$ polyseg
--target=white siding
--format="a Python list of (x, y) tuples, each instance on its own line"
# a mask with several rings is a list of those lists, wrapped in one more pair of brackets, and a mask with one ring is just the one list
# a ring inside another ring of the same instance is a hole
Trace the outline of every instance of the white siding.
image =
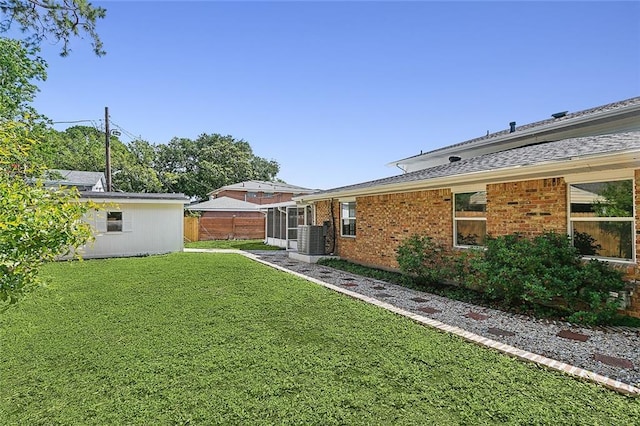
[(122, 202), (118, 201), (118, 206), (109, 210), (119, 211), (123, 212), (123, 232), (106, 232), (106, 213), (102, 210), (88, 214), (84, 219), (94, 228), (95, 240), (79, 250), (83, 258), (123, 257), (167, 253), (183, 250), (183, 203), (148, 203)]

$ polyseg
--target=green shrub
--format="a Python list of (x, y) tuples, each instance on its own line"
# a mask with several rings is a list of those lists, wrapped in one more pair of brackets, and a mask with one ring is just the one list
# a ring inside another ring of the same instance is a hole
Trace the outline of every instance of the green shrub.
[(444, 248), (430, 237), (414, 234), (400, 244), (396, 251), (399, 268), (403, 274), (414, 278), (418, 284), (431, 284), (439, 281), (447, 276), (450, 269), (449, 259), (444, 252)]
[(607, 263), (595, 260), (583, 262), (580, 252), (572, 244), (569, 236), (562, 234), (546, 233), (530, 239), (516, 234), (487, 239), (486, 250), (468, 250), (450, 253), (428, 236), (413, 235), (401, 243), (397, 250), (397, 261), (405, 279), (415, 286), (423, 288), (450, 278), (461, 286), (482, 292), (488, 298), (515, 308), (526, 306), (540, 312), (551, 307), (564, 311), (570, 321), (591, 324), (611, 323), (617, 317), (617, 302), (611, 299), (609, 292), (624, 289), (623, 274)]
[(510, 305), (526, 302), (545, 306), (558, 304), (569, 313), (574, 314), (570, 319), (588, 323), (600, 323), (609, 322), (616, 314), (617, 307), (614, 301), (610, 301), (609, 292), (621, 290), (624, 286), (621, 273), (605, 262), (594, 260), (584, 263), (577, 249), (573, 247), (568, 236), (551, 233), (546, 233), (530, 239), (517, 234), (488, 239), (486, 252), (481, 268), (485, 277), (481, 285), (483, 291), (492, 298), (503, 299)]
[(485, 278), (482, 269), (484, 258), (484, 250), (477, 248), (469, 248), (471, 249), (462, 250), (451, 254), (448, 262), (450, 266), (446, 277), (452, 280), (461, 286), (474, 290), (480, 289)]

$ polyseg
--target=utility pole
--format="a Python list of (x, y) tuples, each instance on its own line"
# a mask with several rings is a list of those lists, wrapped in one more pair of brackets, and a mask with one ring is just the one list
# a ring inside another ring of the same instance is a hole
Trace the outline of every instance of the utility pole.
[(105, 173), (106, 181), (106, 192), (112, 192), (111, 169), (110, 146), (110, 137), (109, 120), (108, 107), (105, 107), (105, 145), (106, 167)]

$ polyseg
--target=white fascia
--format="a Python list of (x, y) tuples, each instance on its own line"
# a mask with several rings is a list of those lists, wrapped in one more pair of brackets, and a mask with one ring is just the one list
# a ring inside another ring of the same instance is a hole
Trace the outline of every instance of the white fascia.
[(640, 168), (640, 149), (621, 153), (617, 153), (605, 155), (598, 154), (566, 160), (545, 162), (533, 165), (515, 166), (494, 170), (475, 172), (451, 176), (423, 180), (340, 191), (298, 197), (295, 201), (310, 202), (332, 199), (345, 199), (352, 197), (408, 192), (422, 190), (463, 187), (469, 185), (516, 181), (556, 177), (563, 177), (579, 173), (591, 173), (612, 170)]
[[(433, 157), (446, 157), (452, 154), (458, 154), (465, 151), (486, 146), (487, 148), (493, 145), (507, 142), (512, 139), (521, 139), (527, 137), (534, 137), (540, 133), (552, 131), (561, 131), (568, 128), (578, 126), (583, 126), (595, 121), (628, 114), (631, 112), (640, 112), (640, 105), (635, 104), (630, 106), (589, 114), (534, 127), (498, 136), (488, 139), (484, 139), (466, 144), (462, 141), (462, 145), (456, 144), (438, 149), (425, 153), (390, 162), (386, 166), (393, 166), (405, 170), (401, 165), (420, 162)], [(622, 117), (618, 120), (629, 120), (629, 118)], [(593, 123), (594, 127), (599, 124)]]

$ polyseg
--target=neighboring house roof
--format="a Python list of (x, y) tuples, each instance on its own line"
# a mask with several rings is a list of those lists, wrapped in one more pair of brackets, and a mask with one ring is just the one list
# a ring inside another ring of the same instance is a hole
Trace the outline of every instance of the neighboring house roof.
[(515, 127), (513, 131), (509, 128), (479, 137), (392, 162), (387, 165), (395, 166), (409, 172), (447, 162), (450, 156), (458, 156), (466, 158), (519, 147), (534, 143), (548, 142), (575, 137), (592, 136), (616, 132), (623, 132), (640, 130), (640, 97), (635, 97), (626, 100), (572, 113), (565, 112), (554, 114), (552, 118)]
[(61, 175), (61, 179), (53, 178), (49, 178), (45, 183), (45, 185), (50, 186), (56, 185), (77, 187), (79, 190), (90, 189), (97, 185), (100, 190), (105, 187), (106, 183), (104, 172), (95, 172), (85, 171), (69, 170), (53, 169), (49, 171)]
[(259, 211), (258, 209), (259, 205), (227, 197), (221, 197), (185, 207), (189, 210), (200, 211)]
[(80, 191), (80, 197), (84, 199), (122, 200), (128, 200), (150, 202), (161, 201), (180, 202), (184, 204), (188, 202), (188, 197), (181, 193), (137, 193), (115, 192), (106, 192), (84, 191)]
[(301, 187), (284, 183), (276, 182), (271, 182), (255, 180), (248, 181), (227, 185), (209, 192), (207, 195), (217, 194), (218, 193), (227, 190), (253, 192), (278, 192), (302, 194), (315, 192), (316, 190)]
[(461, 177), (461, 182), (472, 181), (471, 176), (476, 176), (478, 180), (482, 180), (482, 176), (506, 170), (513, 176), (517, 170), (524, 175), (528, 167), (546, 165), (552, 166), (559, 170), (567, 169), (570, 162), (586, 159), (592, 159), (591, 164), (581, 165), (591, 170), (597, 170), (601, 165), (598, 159), (610, 155), (624, 153), (624, 161), (633, 163), (636, 167), (640, 162), (640, 131), (576, 138), (527, 146), (479, 156), (400, 175), (318, 192), (307, 196), (295, 197), (296, 201), (309, 201), (330, 198), (334, 196), (345, 196), (379, 192), (389, 192), (403, 188), (415, 187), (414, 183), (422, 184), (430, 180), (446, 180), (446, 178)]
[(267, 210), (271, 208), (278, 208), (291, 207), (295, 207), (299, 205), (295, 202), (296, 201), (291, 200), (289, 201), (288, 201), (276, 203), (257, 205), (260, 210)]

